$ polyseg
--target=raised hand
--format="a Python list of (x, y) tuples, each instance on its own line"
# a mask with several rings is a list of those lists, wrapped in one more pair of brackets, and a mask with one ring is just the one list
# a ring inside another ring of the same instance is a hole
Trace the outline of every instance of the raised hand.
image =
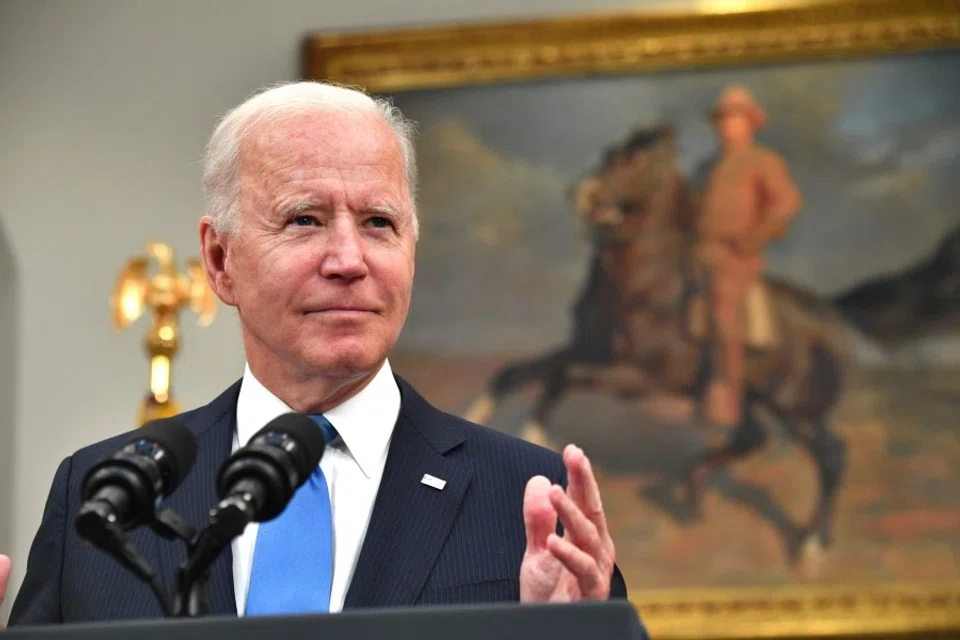
[[(567, 491), (542, 476), (533, 477), (528, 482), (524, 498), (524, 512), (527, 546), (520, 572), (520, 586), (521, 602), (568, 602), (591, 599), (596, 600), (608, 598), (615, 560), (614, 544), (609, 534), (598, 487), (589, 460), (581, 449), (569, 444), (562, 453), (568, 474)], [(558, 516), (564, 528), (562, 538), (555, 533)]]
[[(10, 575), (12, 566), (10, 559), (6, 556), (0, 554), (0, 603), (1, 605), (5, 596)], [(5, 626), (0, 621), (0, 630)]]

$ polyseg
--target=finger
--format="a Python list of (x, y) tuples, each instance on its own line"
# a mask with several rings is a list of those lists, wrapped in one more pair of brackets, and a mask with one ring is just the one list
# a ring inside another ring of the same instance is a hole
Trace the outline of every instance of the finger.
[(548, 549), (576, 579), (583, 597), (591, 599), (605, 599), (609, 594), (609, 581), (605, 579), (604, 575), (594, 559), (569, 541), (554, 534), (548, 539)]
[(11, 560), (6, 556), (0, 554), (0, 602), (1, 604), (5, 596), (12, 567)]
[(550, 499), (564, 527), (564, 538), (568, 539), (576, 546), (588, 554), (604, 567), (608, 564), (603, 543), (597, 528), (594, 524), (559, 486), (553, 486), (550, 492)]
[(556, 531), (557, 513), (549, 498), (550, 482), (545, 476), (535, 476), (527, 482), (524, 496), (523, 511), (527, 541), (527, 553), (546, 549), (548, 537)]
[(590, 459), (584, 456), (581, 466), (581, 472), (583, 479), (585, 497), (583, 510), (587, 516), (597, 527), (601, 537), (607, 538), (609, 535), (600, 489), (593, 471)]
[(564, 458), (568, 471), (568, 493), (573, 500), (596, 527), (601, 537), (606, 540), (609, 535), (599, 487), (593, 472), (591, 463), (582, 450), (577, 447), (570, 445), (564, 453)]
[(563, 458), (567, 471), (567, 492), (577, 504), (581, 504), (584, 498), (583, 491), (582, 480), (580, 476), (580, 465), (585, 456), (582, 450), (575, 445), (570, 444), (565, 447), (563, 453)]

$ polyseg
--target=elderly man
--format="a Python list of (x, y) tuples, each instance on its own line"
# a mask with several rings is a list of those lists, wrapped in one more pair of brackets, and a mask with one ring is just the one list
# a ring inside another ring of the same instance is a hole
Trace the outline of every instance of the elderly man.
[(704, 267), (715, 348), (713, 375), (704, 398), (703, 416), (714, 423), (730, 426), (740, 421), (745, 377), (745, 307), (748, 294), (764, 270), (764, 246), (783, 234), (802, 203), (786, 164), (779, 154), (754, 142), (755, 132), (766, 124), (766, 115), (747, 90), (741, 87), (730, 87), (724, 93), (711, 115), (721, 142), (722, 151), (709, 176), (703, 197), (702, 209), (696, 223), (698, 262)]
[[(224, 459), (272, 418), (291, 410), (311, 415), (331, 438), (320, 464), (320, 488), (305, 483), (287, 510), (273, 521), (251, 526), (213, 566), (207, 593), (213, 614), (256, 615), (341, 610), (345, 608), (501, 601), (540, 602), (627, 597), (590, 462), (580, 448), (570, 445), (560, 455), (440, 412), (391, 370), (387, 356), (399, 338), (410, 304), (418, 226), (414, 202), (416, 175), (410, 124), (392, 106), (355, 91), (320, 83), (295, 83), (263, 91), (227, 114), (210, 139), (204, 175), (209, 214), (199, 223), (202, 254), (210, 283), (221, 300), (238, 311), (247, 362), (243, 377), (209, 404), (180, 416), (198, 437), (198, 459), (193, 471), (167, 503), (198, 525), (215, 501), (215, 476)], [(14, 625), (160, 616), (149, 589), (77, 537), (71, 524), (79, 506), (78, 483), (85, 470), (100, 456), (117, 448), (126, 435), (78, 451), (59, 466), (12, 614)], [(132, 538), (164, 574), (170, 575), (183, 558), (180, 547), (141, 528)]]

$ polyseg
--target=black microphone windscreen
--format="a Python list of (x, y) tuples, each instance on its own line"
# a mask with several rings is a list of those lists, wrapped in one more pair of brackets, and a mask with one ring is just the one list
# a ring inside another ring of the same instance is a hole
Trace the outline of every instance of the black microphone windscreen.
[(285, 434), (297, 442), (303, 455), (293, 456), (301, 477), (308, 477), (318, 465), (325, 449), (326, 441), (323, 432), (318, 424), (312, 419), (306, 415), (298, 413), (286, 413), (274, 419), (254, 435), (253, 439), (271, 432)]
[(194, 435), (181, 421), (173, 418), (168, 418), (150, 421), (136, 431), (129, 442), (133, 444), (143, 441), (153, 442), (163, 447), (168, 453), (166, 464), (171, 475), (164, 482), (168, 492), (178, 486), (187, 476), (195, 463), (197, 452), (197, 447)]

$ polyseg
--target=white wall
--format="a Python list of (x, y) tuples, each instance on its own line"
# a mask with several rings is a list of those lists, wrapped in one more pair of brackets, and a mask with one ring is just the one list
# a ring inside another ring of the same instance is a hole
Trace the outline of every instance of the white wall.
[[(20, 302), (16, 314), (21, 331), (15, 360), (14, 445), (13, 508), (0, 510), (0, 520), (14, 523), (11, 552), (15, 566), (8, 607), (22, 579), (26, 558), (57, 463), (77, 448), (132, 427), (137, 403), (148, 382), (142, 346), (144, 319), (121, 336), (110, 327), (107, 302), (118, 268), (150, 239), (170, 241), (182, 259), (197, 253), (196, 222), (202, 211), (199, 164), (205, 140), (218, 116), (260, 86), (298, 77), (298, 48), (305, 31), (529, 16), (675, 2), (682, 0), (417, 0), (269, 0), (142, 1), (124, 0), (0, 0), (0, 223), (16, 256)], [(176, 393), (188, 409), (206, 402), (241, 374), (243, 361), (237, 325), (227, 312), (207, 331), (187, 326), (183, 352), (175, 367)], [(10, 389), (10, 380), (0, 376), (0, 386)]]
[(16, 303), (17, 293), (16, 289), (17, 277), (13, 256), (3, 228), (0, 223), (0, 550), (10, 549), (13, 544), (13, 522), (10, 516), (13, 508), (14, 480), (14, 420), (15, 416), (14, 401), (16, 385), (16, 362), (14, 358), (16, 345)]

